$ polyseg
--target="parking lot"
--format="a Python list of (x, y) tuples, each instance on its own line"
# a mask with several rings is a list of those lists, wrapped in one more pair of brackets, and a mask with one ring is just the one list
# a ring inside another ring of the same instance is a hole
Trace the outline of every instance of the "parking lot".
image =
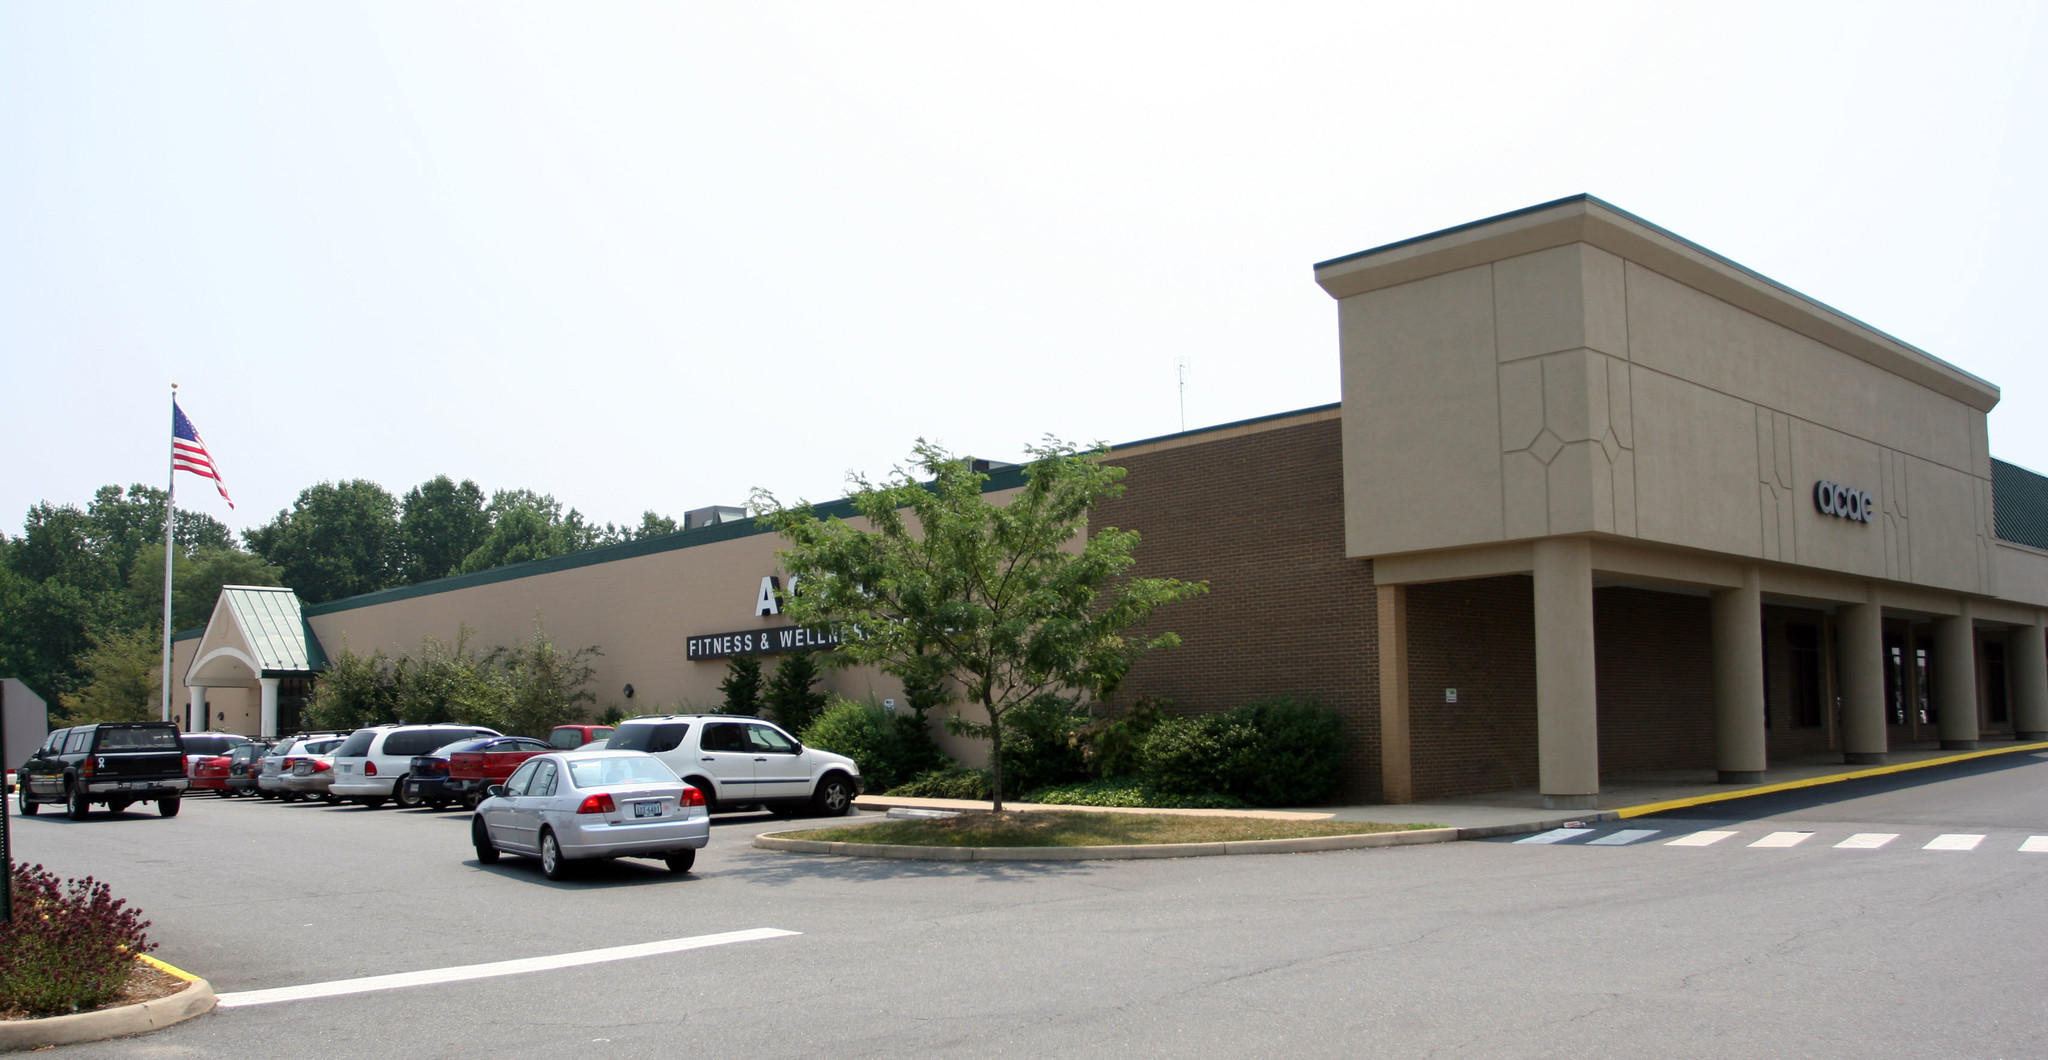
[(2033, 927), (2048, 919), (2048, 857), (2001, 842), (2048, 820), (2048, 761), (1969, 769), (1862, 801), (1644, 828), (1992, 834), (1979, 853), (1928, 851), (1906, 841), (1858, 857), (1817, 840), (1788, 848), (1473, 844), (1299, 855), (1094, 863), (937, 863), (790, 855), (752, 850), (752, 835), (793, 825), (763, 814), (720, 816), (692, 875), (672, 876), (657, 862), (616, 862), (569, 883), (549, 883), (530, 860), (479, 867), (467, 843), (467, 814), (194, 798), (175, 820), (138, 812), (74, 822), (49, 814), (12, 820), (17, 855), (69, 875), (96, 874), (151, 915), (161, 957), (208, 978), (224, 995), (749, 932), (748, 941), (473, 979), (230, 1008), (144, 1038), (64, 1048), (75, 1056), (468, 1055), (668, 1055), (695, 1048), (759, 1056), (998, 1053), (1410, 1055), (2021, 1055), (2037, 1050), (2048, 1023), (2038, 984), (2048, 965)]

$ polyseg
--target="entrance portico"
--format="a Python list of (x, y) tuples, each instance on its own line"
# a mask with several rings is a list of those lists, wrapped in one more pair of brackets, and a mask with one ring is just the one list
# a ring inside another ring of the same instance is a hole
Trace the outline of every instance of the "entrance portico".
[(297, 730), (306, 684), (326, 663), (317, 638), (304, 621), (298, 597), (287, 587), (225, 586), (183, 678), (190, 694), (186, 725), (192, 730), (218, 729), (271, 737)]

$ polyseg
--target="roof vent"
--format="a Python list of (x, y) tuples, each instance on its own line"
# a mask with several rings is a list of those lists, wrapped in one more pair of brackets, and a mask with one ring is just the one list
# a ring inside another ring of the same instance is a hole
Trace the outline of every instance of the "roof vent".
[(701, 528), (746, 518), (746, 511), (743, 507), (723, 506), (711, 506), (684, 512), (683, 529), (688, 530)]

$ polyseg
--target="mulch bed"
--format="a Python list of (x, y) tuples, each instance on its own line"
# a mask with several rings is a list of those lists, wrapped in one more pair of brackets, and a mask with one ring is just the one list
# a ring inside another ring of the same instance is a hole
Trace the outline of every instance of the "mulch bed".
[[(169, 974), (146, 962), (138, 960), (119, 994), (102, 1008), (112, 1008), (167, 997), (184, 989), (188, 981)], [(30, 1013), (0, 1001), (0, 1019), (9, 1020), (33, 1018)]]

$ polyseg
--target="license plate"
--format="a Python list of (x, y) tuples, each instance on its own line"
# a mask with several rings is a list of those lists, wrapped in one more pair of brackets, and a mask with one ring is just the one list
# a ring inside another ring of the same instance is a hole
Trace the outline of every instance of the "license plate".
[(337, 767), (340, 772), (345, 773), (353, 772), (353, 764), (342, 764)]
[(146, 785), (135, 782), (122, 782), (119, 787), (124, 790), (133, 790)]
[(658, 801), (647, 801), (645, 802), (635, 802), (634, 807), (634, 817), (638, 818), (657, 817), (662, 814), (662, 804)]

